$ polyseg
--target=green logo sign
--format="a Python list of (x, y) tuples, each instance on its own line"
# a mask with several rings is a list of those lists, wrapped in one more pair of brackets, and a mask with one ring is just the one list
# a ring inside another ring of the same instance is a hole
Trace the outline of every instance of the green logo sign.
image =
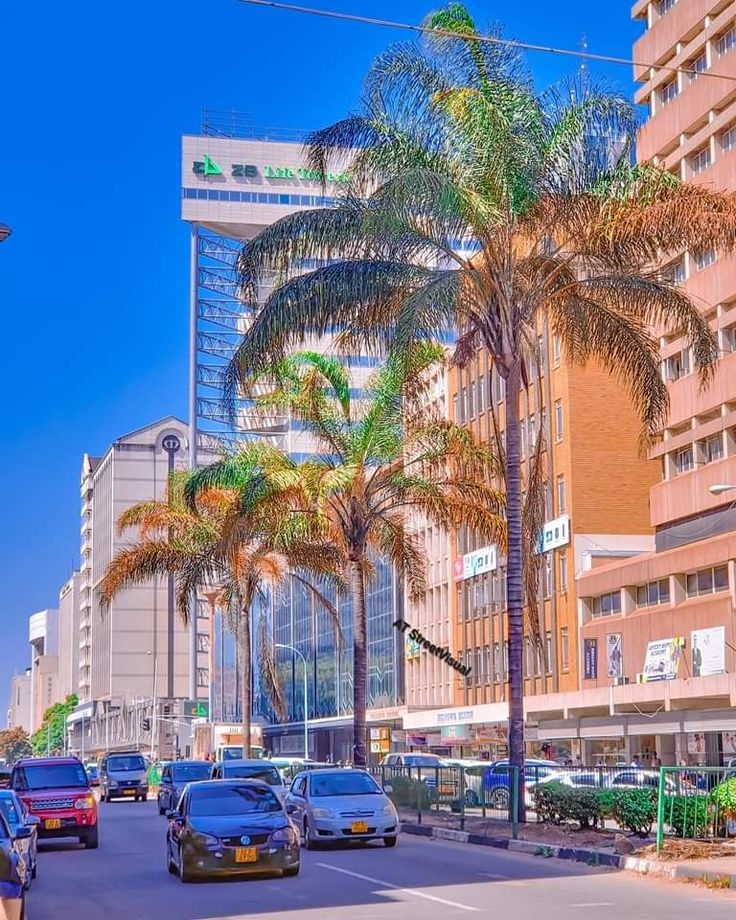
[(209, 704), (207, 701), (185, 700), (183, 706), (183, 712), (184, 716), (195, 718), (209, 718)]
[(194, 161), (193, 166), (193, 171), (195, 174), (208, 176), (209, 175), (221, 175), (222, 171), (218, 164), (205, 153), (203, 161)]

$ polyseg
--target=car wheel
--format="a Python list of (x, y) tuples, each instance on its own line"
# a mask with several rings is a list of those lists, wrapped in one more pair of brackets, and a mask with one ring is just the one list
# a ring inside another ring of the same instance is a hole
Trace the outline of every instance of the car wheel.
[(193, 879), (193, 874), (186, 868), (181, 846), (178, 847), (178, 874), (179, 878), (182, 883), (190, 883)]
[(81, 840), (85, 845), (85, 849), (97, 849), (99, 844), (98, 826), (96, 824), (93, 828), (89, 829)]
[(479, 799), (478, 795), (476, 791), (472, 789), (465, 789), (465, 801), (466, 805), (473, 807), (477, 806), (479, 803)]
[(305, 849), (310, 850), (315, 850), (317, 846), (316, 842), (312, 836), (306, 817), (304, 820), (304, 843)]
[(294, 867), (289, 868), (283, 870), (283, 877), (294, 877), (298, 875), (300, 868), (299, 863)]
[(33, 863), (31, 873), (31, 878), (36, 880), (37, 876), (38, 867), (37, 862), (37, 858)]
[(158, 812), (159, 816), (163, 816), (165, 814), (165, 810), (162, 806), (160, 798), (158, 801)]
[(508, 809), (510, 799), (510, 795), (508, 790), (504, 788), (498, 788), (493, 791), (490, 799), (492, 808), (500, 810)]
[(396, 846), (397, 842), (397, 836), (392, 836), (390, 837), (384, 837), (383, 840), (384, 846), (390, 848)]
[(176, 864), (172, 858), (172, 853), (170, 841), (167, 834), (166, 843), (166, 855), (167, 869), (169, 874), (176, 875), (177, 873), (177, 868)]

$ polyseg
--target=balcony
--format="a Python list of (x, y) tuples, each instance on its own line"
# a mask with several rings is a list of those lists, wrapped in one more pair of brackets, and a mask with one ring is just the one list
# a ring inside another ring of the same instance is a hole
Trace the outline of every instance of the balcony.
[[(702, 28), (705, 17), (722, 5), (722, 0), (679, 0), (674, 7), (654, 21), (651, 27), (634, 43), (633, 56), (635, 60), (660, 64), (670, 57), (678, 43), (690, 40), (697, 31)], [(648, 68), (634, 66), (634, 79), (638, 82), (646, 79)], [(641, 4), (637, 2), (632, 11), (633, 16), (641, 16)]]

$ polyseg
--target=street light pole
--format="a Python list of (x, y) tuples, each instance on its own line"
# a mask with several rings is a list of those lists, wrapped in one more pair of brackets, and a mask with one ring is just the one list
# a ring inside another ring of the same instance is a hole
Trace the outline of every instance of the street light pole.
[(308, 737), (308, 684), (307, 665), (305, 657), (298, 649), (291, 645), (276, 643), (275, 648), (287, 649), (299, 656), (303, 664), (303, 676), (304, 720), (304, 755), (305, 759), (309, 759)]

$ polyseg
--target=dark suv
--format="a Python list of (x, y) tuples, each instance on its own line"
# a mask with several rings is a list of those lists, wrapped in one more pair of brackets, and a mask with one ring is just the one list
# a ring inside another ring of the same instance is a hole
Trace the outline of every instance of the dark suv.
[(88, 848), (93, 849), (98, 847), (98, 814), (97, 803), (89, 784), (89, 780), (83, 765), (76, 757), (50, 757), (46, 758), (24, 758), (15, 764), (11, 778), (11, 785), (31, 815), (40, 819), (37, 830), (39, 839), (65, 837), (76, 837)]
[(99, 766), (99, 778), (100, 794), (102, 802), (108, 802), (115, 798), (131, 798), (137, 801), (146, 801), (148, 794), (148, 781), (146, 761), (141, 753), (137, 751), (110, 753), (104, 756)]

